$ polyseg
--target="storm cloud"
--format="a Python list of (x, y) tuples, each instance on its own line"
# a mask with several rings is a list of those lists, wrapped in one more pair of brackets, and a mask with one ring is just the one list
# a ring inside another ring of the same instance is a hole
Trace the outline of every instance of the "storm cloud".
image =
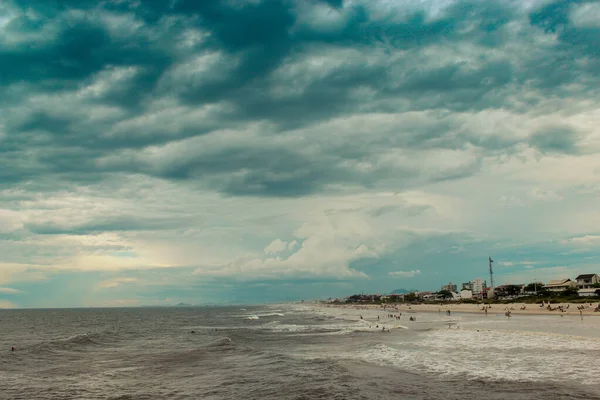
[[(343, 277), (351, 280), (392, 274), (396, 271), (420, 271), (413, 281), (426, 280), (430, 270), (411, 254), (409, 266), (389, 261), (416, 243), (414, 237), (465, 238), (475, 243), (507, 239), (514, 230), (504, 219), (488, 216), (510, 212), (505, 207), (528, 207), (544, 193), (573, 205), (590, 201), (599, 167), (594, 157), (600, 149), (599, 113), (600, 25), (590, 15), (600, 12), (595, 1), (381, 1), (345, 0), (102, 1), (7, 1), (0, 4), (0, 233), (0, 247), (12, 280), (28, 271), (78, 270), (181, 270), (198, 279), (239, 275), (251, 280), (271, 278), (284, 270), (297, 279)], [(142, 285), (143, 279), (115, 276), (100, 288), (118, 290), (121, 286)], [(275, 240), (299, 243), (296, 248), (266, 255), (263, 249)], [(567, 197), (567, 183), (587, 190), (576, 199)], [(588, 234), (585, 224), (571, 227), (567, 235)], [(538, 216), (560, 205), (545, 201)], [(357, 269), (362, 260), (374, 270)], [(559, 241), (558, 228), (548, 227)], [(335, 212), (348, 207), (358, 212)], [(484, 226), (494, 224), (495, 235)]]

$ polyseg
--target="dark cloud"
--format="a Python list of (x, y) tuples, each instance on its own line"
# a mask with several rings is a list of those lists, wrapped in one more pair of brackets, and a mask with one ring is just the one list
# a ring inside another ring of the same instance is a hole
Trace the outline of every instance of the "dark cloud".
[[(558, 1), (535, 8), (528, 14), (511, 3), (459, 1), (432, 19), (426, 9), (416, 7), (382, 13), (375, 3), (346, 3), (340, 0), (311, 1), (301, 4), (285, 0), (250, 2), (176, 0), (147, 2), (37, 1), (14, 0), (6, 3), (4, 14), (13, 16), (0, 37), (0, 99), (5, 105), (0, 112), (0, 186), (42, 180), (52, 187), (59, 181), (90, 184), (120, 174), (146, 174), (174, 181), (202, 184), (229, 195), (301, 196), (324, 190), (332, 183), (375, 187), (379, 181), (397, 177), (399, 187), (416, 182), (456, 179), (478, 172), (481, 159), (459, 168), (431, 173), (417, 165), (393, 170), (377, 164), (383, 150), (465, 149), (474, 146), (491, 152), (515, 150), (516, 142), (498, 135), (484, 137), (461, 129), (458, 123), (444, 121), (434, 126), (423, 125), (401, 135), (388, 131), (372, 133), (372, 141), (339, 143), (325, 139), (337, 133), (323, 131), (314, 151), (277, 145), (264, 146), (230, 143), (154, 166), (139, 159), (135, 152), (204, 135), (219, 135), (218, 130), (235, 129), (259, 122), (269, 127), (261, 135), (276, 137), (336, 118), (371, 112), (392, 114), (413, 111), (477, 112), (488, 109), (508, 109), (517, 113), (546, 99), (573, 96), (572, 83), (586, 87), (574, 95), (591, 98), (597, 95), (598, 29), (574, 27), (569, 15), (582, 1)], [(535, 133), (528, 143), (544, 152), (574, 153), (578, 136), (549, 129)], [(333, 21), (305, 23), (305, 8), (316, 4), (329, 8), (327, 15)], [(375, 164), (371, 170), (358, 172), (357, 163)], [(536, 42), (532, 38), (554, 36), (558, 39)], [(119, 157), (119, 162), (104, 163), (107, 157)]]
[(553, 153), (572, 154), (577, 153), (578, 150), (576, 145), (580, 136), (576, 131), (569, 127), (565, 126), (556, 126), (537, 131), (531, 136), (529, 142), (531, 146), (543, 153)]
[(129, 231), (153, 231), (169, 229), (173, 229), (181, 226), (182, 219), (174, 218), (172, 216), (163, 219), (159, 218), (141, 218), (138, 216), (132, 216), (122, 215), (122, 216), (99, 218), (93, 221), (80, 224), (70, 225), (59, 225), (55, 223), (30, 223), (25, 226), (32, 233), (44, 235), (56, 235), (60, 234), (77, 235), (97, 234), (103, 232), (118, 231), (122, 232)]

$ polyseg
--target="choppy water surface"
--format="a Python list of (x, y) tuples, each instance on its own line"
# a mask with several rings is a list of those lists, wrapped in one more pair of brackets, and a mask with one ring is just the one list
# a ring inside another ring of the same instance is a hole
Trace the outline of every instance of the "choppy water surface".
[(507, 399), (600, 399), (600, 318), (589, 318), (582, 322), (577, 318), (535, 317), (515, 317), (462, 315), (449, 317), (421, 312), (417, 322), (381, 320), (381, 325), (397, 326), (390, 333), (377, 331), (371, 322), (357, 320), (356, 314), (338, 309), (325, 309), (302, 305), (238, 307), (40, 310), (5, 310), (0, 312), (0, 397), (8, 399), (386, 399)]

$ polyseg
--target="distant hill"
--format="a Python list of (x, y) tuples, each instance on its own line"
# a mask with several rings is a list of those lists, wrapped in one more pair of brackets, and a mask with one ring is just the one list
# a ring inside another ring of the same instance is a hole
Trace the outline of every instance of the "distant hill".
[(181, 302), (183, 303), (179, 303), (174, 306), (175, 307), (193, 307), (193, 305), (191, 304), (185, 303)]

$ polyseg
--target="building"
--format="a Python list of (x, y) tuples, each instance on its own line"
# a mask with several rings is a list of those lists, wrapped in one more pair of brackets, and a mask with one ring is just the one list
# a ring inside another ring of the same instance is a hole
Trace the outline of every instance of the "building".
[(544, 287), (546, 289), (553, 292), (561, 292), (566, 290), (570, 288), (577, 287), (577, 286), (576, 282), (571, 280), (572, 279), (566, 279), (556, 280), (552, 280), (547, 283)]
[(582, 297), (600, 296), (600, 288), (584, 288), (586, 289), (582, 289), (578, 290), (578, 295)]
[(426, 294), (422, 296), (422, 299), (425, 301), (440, 301), (445, 300), (444, 297), (436, 293), (432, 293), (430, 294)]
[(465, 282), (467, 283), (462, 283), (461, 287), (461, 291), (464, 290), (472, 290), (472, 286), (471, 282)]
[(453, 293), (457, 292), (457, 285), (453, 284), (450, 282), (446, 285), (442, 285), (441, 290), (449, 291), (449, 292)]
[(427, 298), (430, 298), (433, 293), (433, 292), (428, 291), (425, 291), (421, 292), (416, 292), (415, 294), (418, 300), (423, 300)]
[(460, 291), (460, 298), (463, 300), (473, 299), (473, 294), (471, 290), (468, 290), (464, 289)]
[(477, 278), (471, 281), (471, 289), (473, 293), (473, 294), (478, 295), (484, 293), (487, 286), (486, 281), (480, 278)]
[(582, 289), (586, 289), (593, 288), (595, 284), (600, 284), (600, 277), (596, 274), (582, 274), (576, 277), (577, 286)]

